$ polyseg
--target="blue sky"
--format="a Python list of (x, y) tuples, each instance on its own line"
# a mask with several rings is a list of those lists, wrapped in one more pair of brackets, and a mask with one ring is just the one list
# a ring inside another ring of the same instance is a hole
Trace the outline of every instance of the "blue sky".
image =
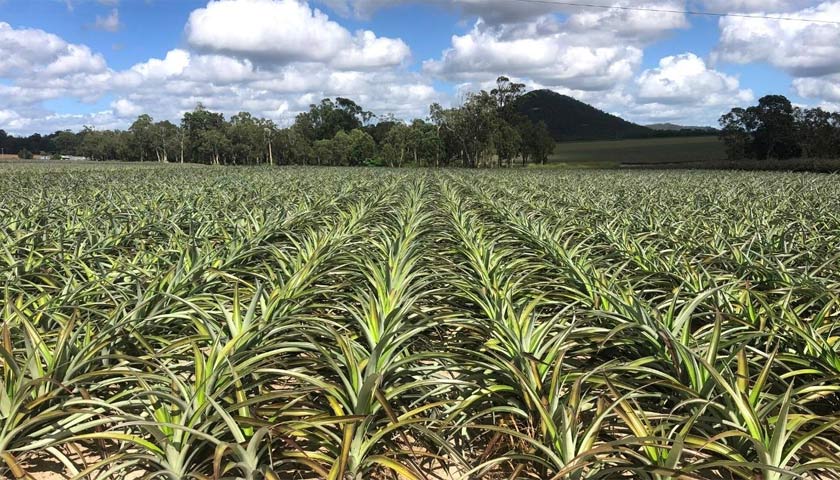
[[(502, 73), (536, 88), (551, 88), (643, 124), (665, 121), (687, 124), (714, 124), (718, 116), (733, 106), (749, 104), (768, 93), (784, 93), (797, 104), (836, 109), (840, 103), (840, 25), (739, 18), (717, 18), (674, 14), (557, 6), (511, 0), (203, 0), (0, 0), (0, 57), (8, 60), (0, 65), (0, 129), (20, 134), (82, 128), (125, 128), (140, 112), (175, 121), (199, 102), (229, 115), (244, 109), (286, 125), (310, 103), (327, 96), (347, 96), (379, 114), (392, 114), (406, 119), (425, 116), (429, 103), (456, 104), (465, 92), (487, 87)], [(840, 21), (840, 0), (823, 2), (803, 0), (599, 0), (602, 5), (639, 6), (671, 10), (732, 11)]]

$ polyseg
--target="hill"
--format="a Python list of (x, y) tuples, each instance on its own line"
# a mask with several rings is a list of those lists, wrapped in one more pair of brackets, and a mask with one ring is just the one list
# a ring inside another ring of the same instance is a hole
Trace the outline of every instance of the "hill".
[(719, 131), (713, 127), (705, 126), (687, 126), (679, 125), (671, 123), (658, 123), (654, 124), (646, 125), (647, 128), (658, 131), (667, 131), (671, 132), (682, 131), (700, 131), (712, 133)]
[(517, 107), (518, 111), (533, 121), (537, 122), (541, 121), (545, 122), (553, 138), (557, 141), (598, 140), (611, 140), (633, 138), (643, 138), (655, 136), (656, 132), (646, 127), (628, 121), (600, 110), (592, 106), (568, 96), (549, 90), (536, 90), (523, 95), (519, 100)]

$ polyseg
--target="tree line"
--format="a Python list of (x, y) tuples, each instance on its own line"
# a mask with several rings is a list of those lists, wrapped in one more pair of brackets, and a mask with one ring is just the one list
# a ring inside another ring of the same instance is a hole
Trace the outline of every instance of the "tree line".
[(461, 106), (449, 109), (433, 103), (428, 117), (407, 123), (390, 116), (378, 118), (348, 98), (325, 99), (297, 116), (291, 126), (282, 129), (272, 121), (242, 112), (225, 119), (223, 114), (211, 111), (200, 104), (192, 111), (185, 113), (178, 125), (166, 120), (156, 121), (148, 115), (140, 115), (127, 130), (98, 130), (88, 127), (79, 132), (61, 131), (45, 136), (13, 137), (0, 130), (0, 144), (8, 153), (52, 155), (75, 155), (97, 160), (176, 162), (221, 165), (312, 165), (455, 166), (476, 167), (524, 165), (530, 162), (544, 163), (556, 145), (544, 123), (531, 121), (516, 110), (516, 102), (525, 92), (524, 85), (500, 76), (492, 90), (468, 94)]
[(749, 159), (754, 160), (805, 158), (840, 158), (840, 113), (832, 113), (819, 108), (806, 108), (794, 107), (786, 97), (779, 95), (768, 95), (759, 100), (758, 105), (745, 108), (735, 108), (720, 118), (719, 122), (721, 127), (720, 138), (725, 144), (728, 157), (733, 160)]

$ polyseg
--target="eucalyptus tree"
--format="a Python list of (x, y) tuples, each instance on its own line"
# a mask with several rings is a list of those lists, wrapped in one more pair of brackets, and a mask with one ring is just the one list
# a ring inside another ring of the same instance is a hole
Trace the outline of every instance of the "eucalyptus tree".
[(185, 112), (181, 122), (181, 128), (184, 134), (184, 147), (187, 159), (195, 163), (205, 163), (220, 164), (224, 153), (223, 148), (226, 144), (225, 128), (226, 124), (223, 114), (209, 111), (200, 102), (192, 112)]
[(156, 136), (154, 121), (150, 115), (142, 114), (131, 125), (128, 130), (131, 134), (132, 138), (131, 146), (138, 158), (142, 162), (151, 159), (156, 153)]

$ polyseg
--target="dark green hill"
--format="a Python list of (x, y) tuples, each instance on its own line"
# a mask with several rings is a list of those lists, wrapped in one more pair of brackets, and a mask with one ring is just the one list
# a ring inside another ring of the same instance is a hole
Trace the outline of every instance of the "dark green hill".
[(614, 116), (573, 98), (550, 90), (536, 90), (523, 95), (520, 99), (517, 106), (519, 111), (535, 122), (541, 121), (545, 122), (553, 138), (558, 141), (595, 140), (609, 140), (635, 138), (643, 138), (656, 136), (657, 132), (650, 129)]

